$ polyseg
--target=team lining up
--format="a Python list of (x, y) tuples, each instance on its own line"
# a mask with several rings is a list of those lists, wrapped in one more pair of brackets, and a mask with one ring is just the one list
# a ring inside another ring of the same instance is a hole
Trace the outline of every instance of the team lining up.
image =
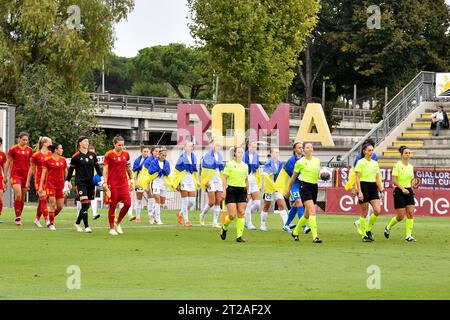
[[(299, 241), (299, 232), (311, 233), (314, 243), (322, 243), (317, 231), (316, 208), (319, 179), (330, 179), (321, 170), (320, 160), (313, 156), (314, 148), (312, 143), (295, 142), (293, 146), (293, 155), (284, 163), (279, 160), (279, 148), (272, 149), (270, 158), (260, 173), (257, 142), (249, 142), (246, 147), (233, 147), (232, 161), (224, 163), (221, 147), (217, 142), (211, 142), (211, 149), (201, 158), (202, 172), (200, 180), (197, 169), (198, 161), (193, 151), (194, 145), (190, 142), (186, 143), (173, 172), (167, 159), (167, 150), (162, 147), (149, 148), (141, 147), (141, 153), (131, 168), (130, 155), (124, 148), (124, 139), (118, 136), (113, 139), (114, 148), (104, 155), (103, 171), (99, 166), (96, 154), (90, 149), (88, 137), (80, 137), (77, 142), (78, 150), (72, 157), (69, 168), (64, 158), (62, 145), (54, 143), (47, 137), (40, 137), (35, 154), (29, 144), (29, 135), (23, 131), (19, 136), (19, 142), (8, 150), (8, 156), (0, 150), (0, 215), (3, 204), (3, 193), (6, 189), (8, 173), (14, 193), (15, 224), (21, 226), (25, 195), (29, 190), (32, 174), (39, 199), (35, 224), (43, 215), (49, 230), (56, 230), (55, 218), (64, 207), (64, 200), (73, 187), (71, 181), (74, 174), (77, 199), (81, 204), (74, 226), (78, 232), (92, 232), (88, 219), (88, 211), (95, 196), (95, 185), (102, 185), (106, 195), (105, 201), (109, 206), (108, 212), (109, 232), (113, 236), (124, 233), (121, 224), (131, 206), (131, 190), (136, 192), (136, 216), (132, 217), (139, 223), (144, 192), (150, 200), (149, 223), (161, 224), (161, 206), (165, 203), (167, 191), (176, 189), (181, 195), (181, 209), (177, 215), (178, 223), (187, 227), (192, 227), (189, 217), (189, 212), (195, 204), (197, 190), (201, 188), (208, 192), (208, 201), (199, 216), (200, 225), (205, 225), (205, 216), (210, 209), (213, 213), (213, 227), (220, 228), (220, 237), (225, 240), (229, 225), (236, 219), (236, 242), (247, 242), (243, 237), (244, 229), (257, 230), (252, 221), (252, 213), (261, 209), (261, 185), (264, 178), (263, 205), (261, 212), (261, 231), (268, 231), (267, 215), (273, 200), (278, 207), (284, 230), (292, 235), (294, 241)], [(364, 243), (374, 241), (372, 228), (381, 210), (380, 199), (383, 200), (384, 190), (373, 141), (366, 140), (354, 164), (346, 188), (359, 197), (360, 217), (354, 224)], [(414, 220), (413, 166), (409, 163), (411, 152), (405, 145), (399, 149), (402, 158), (393, 167), (394, 205), (397, 213), (385, 228), (384, 235), (388, 239), (392, 228), (406, 216), (406, 241), (416, 241), (412, 236)], [(218, 222), (221, 200), (225, 200), (227, 214), (222, 225)], [(299, 220), (296, 225), (290, 225), (297, 214)], [(123, 204), (117, 216), (116, 209), (119, 203)], [(286, 202), (291, 204), (289, 211)]]

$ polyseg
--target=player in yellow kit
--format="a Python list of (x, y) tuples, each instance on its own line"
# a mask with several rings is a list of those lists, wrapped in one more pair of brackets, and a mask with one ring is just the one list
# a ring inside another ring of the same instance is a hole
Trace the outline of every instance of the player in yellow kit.
[[(295, 241), (299, 241), (299, 237), (298, 237), (300, 229), (308, 223), (310, 227), (314, 243), (323, 243), (318, 237), (316, 219), (316, 211), (315, 206), (317, 201), (318, 189), (318, 181), (320, 169), (321, 168), (320, 159), (313, 156), (313, 143), (305, 143), (303, 147), (305, 156), (296, 162), (289, 186), (289, 191), (291, 189), (299, 174), (301, 175), (300, 190), (300, 196), (306, 211), (291, 234)], [(290, 191), (285, 196), (286, 198), (290, 198)]]
[(406, 224), (406, 236), (405, 240), (408, 242), (415, 242), (416, 240), (412, 236), (412, 232), (414, 221), (413, 215), (415, 210), (414, 194), (412, 189), (413, 185), (412, 183), (414, 179), (414, 167), (409, 162), (411, 155), (411, 150), (405, 146), (401, 146), (399, 150), (402, 160), (397, 162), (393, 167), (392, 176), (393, 174), (393, 183), (395, 187), (393, 195), (394, 199), (394, 205), (397, 215), (391, 219), (389, 223), (385, 228), (384, 234), (386, 238), (389, 238), (392, 227), (402, 220), (407, 215)]
[[(380, 196), (379, 191), (381, 194), (381, 201), (384, 197), (384, 189), (381, 180), (381, 175), (378, 163), (371, 158), (374, 151), (374, 148), (369, 142), (363, 145), (361, 154), (362, 158), (358, 161), (355, 167), (356, 179), (356, 185), (359, 202), (361, 210), (360, 215), (360, 223), (362, 238), (362, 242), (370, 242), (375, 241), (371, 231), (376, 220), (381, 211)], [(366, 226), (366, 218), (369, 202), (375, 211), (370, 216), (368, 224)]]

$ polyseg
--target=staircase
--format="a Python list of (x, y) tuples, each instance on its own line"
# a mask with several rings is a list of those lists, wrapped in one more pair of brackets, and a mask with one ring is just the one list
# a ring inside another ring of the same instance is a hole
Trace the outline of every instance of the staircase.
[(384, 107), (383, 119), (342, 157), (339, 162), (333, 164), (333, 166), (351, 167), (357, 153), (361, 152), (361, 148), (364, 141), (369, 138), (373, 140), (376, 146), (375, 150), (380, 159), (380, 166), (391, 166), (401, 159), (398, 149), (402, 144), (411, 148), (414, 153), (411, 162), (418, 167), (441, 167), (450, 168), (450, 131), (441, 130), (441, 137), (435, 137), (430, 129), (431, 115), (436, 109), (437, 104), (444, 105), (444, 109), (449, 115), (450, 103), (436, 98), (435, 85), (436, 73), (422, 71), (412, 80), (393, 98)]
[[(400, 155), (398, 151), (399, 147), (403, 145), (408, 146), (413, 151), (411, 162), (415, 167), (450, 167), (450, 130), (441, 130), (439, 137), (434, 136), (434, 130), (430, 130), (431, 119), (431, 115), (437, 109), (431, 109), (427, 108), (423, 113), (412, 122), (408, 128), (401, 133), (383, 153), (379, 160), (380, 167), (391, 167), (400, 159)], [(448, 115), (450, 118), (450, 111)]]

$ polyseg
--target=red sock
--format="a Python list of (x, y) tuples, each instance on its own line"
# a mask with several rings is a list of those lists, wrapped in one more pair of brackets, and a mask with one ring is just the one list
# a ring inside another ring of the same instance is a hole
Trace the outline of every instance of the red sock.
[(49, 211), (48, 210), (48, 214), (50, 221), (50, 225), (54, 225), (55, 212)]
[(14, 200), (14, 209), (16, 217), (17, 218), (21, 216), (21, 200)]
[(130, 206), (123, 206), (121, 210), (120, 211), (119, 216), (117, 222), (117, 224), (120, 224), (123, 219), (126, 215), (128, 211)]
[(62, 209), (58, 209), (58, 207), (55, 211), (55, 217), (58, 216), (59, 212), (60, 213)]
[(36, 211), (36, 220), (40, 220), (40, 218), (42, 214), (41, 206), (41, 202), (39, 199), (38, 204)]
[(113, 229), (114, 227), (115, 212), (115, 208), (114, 206), (110, 206), (109, 210), (108, 211), (108, 220), (110, 229)]
[(0, 201), (0, 215), (1, 217), (3, 207), (3, 203), (4, 202)]
[(43, 215), (45, 220), (48, 220), (49, 218), (49, 213), (47, 205), (47, 199), (45, 198), (41, 198), (43, 199), (39, 199), (39, 205), (41, 209), (41, 211)]
[(20, 208), (20, 216), (22, 214), (24, 207), (25, 201), (21, 200), (20, 203), (21, 203)]

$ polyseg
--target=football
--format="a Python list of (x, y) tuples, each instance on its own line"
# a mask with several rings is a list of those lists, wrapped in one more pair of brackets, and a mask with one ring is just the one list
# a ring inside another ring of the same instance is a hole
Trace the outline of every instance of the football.
[(319, 172), (319, 176), (322, 181), (329, 181), (331, 177), (331, 175), (330, 170), (326, 167), (322, 167), (320, 171)]

